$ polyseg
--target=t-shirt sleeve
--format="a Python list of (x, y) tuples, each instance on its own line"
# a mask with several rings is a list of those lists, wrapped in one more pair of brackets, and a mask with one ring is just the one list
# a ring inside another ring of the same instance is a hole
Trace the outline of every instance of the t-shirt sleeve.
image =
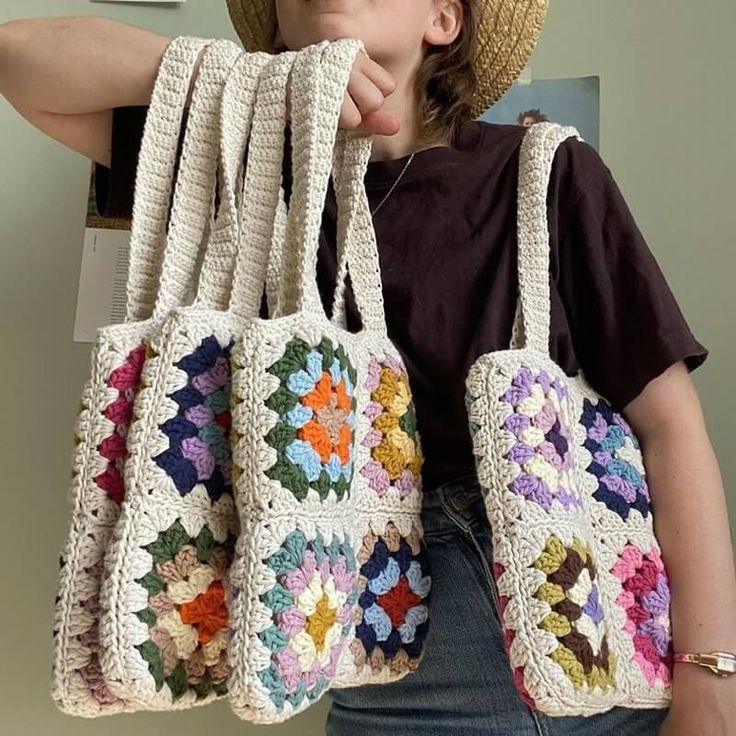
[(100, 163), (96, 163), (95, 178), (95, 192), (98, 214), (103, 217), (131, 219), (132, 215), (136, 170), (148, 106), (114, 108), (113, 113), (111, 144), (111, 162), (109, 168)]
[(594, 148), (582, 141), (568, 140), (559, 148), (555, 159), (550, 190), (550, 230), (553, 241), (552, 273), (569, 325), (573, 349), (581, 369), (593, 388), (621, 408), (638, 396), (648, 383), (676, 362), (683, 361), (691, 372), (704, 362), (710, 352), (694, 337), (663, 273), (639, 228), (612, 174)]

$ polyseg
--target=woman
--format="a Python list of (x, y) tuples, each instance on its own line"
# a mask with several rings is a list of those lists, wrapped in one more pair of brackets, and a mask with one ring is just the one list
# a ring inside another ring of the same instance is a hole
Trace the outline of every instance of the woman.
[[(668, 711), (615, 709), (594, 717), (548, 718), (529, 709), (517, 694), (507, 662), (489, 568), (490, 537), (477, 484), (463, 400), (465, 375), (479, 354), (508, 347), (516, 304), (515, 218), (518, 153), (525, 128), (474, 123), (471, 117), (498, 99), (524, 67), (536, 41), (546, 9), (546, 0), (289, 0), (229, 0), (231, 14), (247, 49), (299, 48), (325, 38), (361, 37), (369, 55), (355, 62), (340, 124), (375, 133), (374, 153), (366, 181), (379, 243), (389, 332), (405, 357), (412, 383), (426, 460), (424, 469), (426, 541), (433, 581), (432, 618), (424, 658), (417, 672), (396, 683), (333, 691), (327, 734), (519, 734), (641, 734), (726, 736), (736, 718), (736, 678), (718, 678), (703, 668), (684, 663), (674, 664), (672, 707)], [(677, 652), (736, 651), (736, 584), (722, 483), (690, 374), (709, 354), (694, 337), (607, 167), (587, 144), (568, 140), (556, 157), (548, 203), (553, 267), (552, 356), (570, 375), (581, 368), (595, 388), (619, 407), (642, 441), (660, 540), (671, 581), (674, 646)], [(98, 162), (98, 192), (104, 215), (129, 216), (137, 147), (155, 73), (169, 39), (142, 30), (94, 18), (11, 22), (0, 27), (0, 90), (24, 117), (50, 135)], [(335, 273), (335, 201), (328, 200), (320, 255), (321, 291), (327, 305)]]

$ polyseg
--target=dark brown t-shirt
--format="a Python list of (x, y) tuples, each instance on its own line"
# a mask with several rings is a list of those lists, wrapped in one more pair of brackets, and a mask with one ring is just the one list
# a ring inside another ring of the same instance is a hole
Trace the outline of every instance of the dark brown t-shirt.
[[(375, 217), (389, 334), (405, 359), (417, 407), (419, 429), (426, 458), (423, 475), (425, 489), (473, 471), (474, 465), (464, 400), (464, 381), (471, 364), (484, 352), (509, 348), (517, 296), (516, 209), (519, 151), (525, 128), (473, 122), (461, 127), (452, 146), (419, 151), (401, 181)], [(581, 368), (593, 387), (620, 408), (637, 396), (648, 382), (682, 359), (691, 371), (703, 363), (709, 351), (695, 339), (660, 269), (607, 166), (589, 144), (569, 139), (556, 154), (548, 199), (551, 246), (551, 355), (570, 376)], [(118, 108), (114, 115), (111, 169), (97, 166), (98, 205), (102, 216), (131, 216), (135, 173), (146, 108)], [(334, 196), (328, 195), (319, 254), (319, 287), (328, 310), (336, 272)], [(393, 184), (408, 159), (371, 162), (365, 181), (371, 206), (375, 208)], [(348, 324), (357, 324), (352, 293), (348, 292)]]

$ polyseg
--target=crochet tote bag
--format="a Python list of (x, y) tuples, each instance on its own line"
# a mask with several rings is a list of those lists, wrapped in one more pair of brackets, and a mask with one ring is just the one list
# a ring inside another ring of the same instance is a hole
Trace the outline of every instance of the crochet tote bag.
[(617, 707), (665, 707), (669, 701), (671, 648), (668, 581), (654, 534), (648, 487), (639, 442), (620, 412), (590, 386), (582, 372), (569, 378), (549, 355), (550, 316), (549, 241), (546, 203), (553, 158), (560, 143), (578, 135), (576, 129), (543, 122), (530, 128), (521, 147), (518, 215), (520, 312), (511, 348), (480, 356), (467, 376), (467, 402), (479, 477), (492, 530), (494, 572), (510, 662), (519, 690), (532, 707), (550, 715), (589, 715)]
[[(230, 703), (238, 716), (260, 724), (284, 721), (316, 702), (332, 686), (391, 681), (416, 669), (423, 651), (430, 584), (422, 543), (420, 461), (411, 396), (400, 356), (387, 337), (375, 240), (370, 219), (365, 219), (363, 175), (370, 151), (370, 140), (357, 135), (340, 158), (353, 163), (341, 186), (342, 236), (356, 239), (348, 249), (365, 329), (352, 334), (326, 318), (316, 286), (316, 260), (322, 209), (331, 168), (340, 108), (359, 41), (340, 41), (306, 48), (297, 56), (291, 78), (291, 95), (294, 184), (288, 215), (280, 318), (252, 320), (234, 344), (232, 389), (234, 493), (241, 527), (232, 568)], [(248, 270), (259, 275), (252, 294), (261, 294), (264, 264)], [(270, 186), (272, 209), (278, 187)]]
[(118, 698), (109, 688), (100, 670), (99, 615), (99, 591), (102, 579), (104, 555), (125, 493), (122, 468), (126, 453), (126, 439), (147, 343), (161, 324), (161, 314), (183, 302), (194, 275), (194, 260), (180, 261), (175, 257), (178, 245), (169, 240), (162, 281), (168, 285), (154, 309), (174, 175), (174, 164), (189, 85), (199, 54), (206, 48), (203, 70), (193, 93), (192, 114), (183, 145), (183, 157), (196, 160), (202, 146), (202, 137), (210, 134), (216, 110), (211, 85), (220, 83), (239, 48), (231, 43), (214, 48), (206, 40), (183, 37), (173, 40), (164, 55), (152, 95), (141, 147), (130, 247), (126, 322), (100, 329), (91, 356), (91, 373), (82, 395), (82, 408), (77, 421), (71, 497), (73, 502), (71, 524), (61, 561), (60, 584), (55, 611), (52, 697), (60, 709), (74, 715), (91, 717), (137, 709), (137, 704)]
[[(105, 557), (105, 578), (100, 595), (102, 670), (111, 690), (152, 710), (176, 710), (205, 704), (226, 693), (228, 672), (227, 649), (230, 636), (227, 602), (229, 567), (238, 524), (232, 499), (229, 437), (230, 351), (234, 333), (240, 328), (240, 316), (229, 309), (235, 255), (240, 238), (237, 186), (246, 145), (250, 145), (245, 177), (252, 180), (280, 147), (270, 132), (285, 119), (285, 99), (278, 99), (278, 80), (287, 75), (292, 55), (241, 54), (219, 90), (221, 130), (210, 130), (207, 138), (208, 156), (215, 158), (222, 147), (223, 188), (219, 219), (205, 251), (198, 291), (193, 304), (169, 311), (160, 329), (151, 337), (134, 406), (134, 418), (128, 434), (128, 457), (125, 467), (126, 496)], [(181, 168), (204, 189), (187, 190), (189, 196), (172, 210), (172, 237), (192, 243), (199, 241), (209, 206), (214, 167), (182, 158)], [(178, 235), (174, 222), (187, 226)]]

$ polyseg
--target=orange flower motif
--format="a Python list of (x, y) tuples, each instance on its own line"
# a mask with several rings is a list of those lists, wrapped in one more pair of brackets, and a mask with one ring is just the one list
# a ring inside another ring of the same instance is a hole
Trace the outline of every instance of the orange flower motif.
[(350, 460), (351, 431), (347, 421), (351, 408), (351, 398), (347, 393), (344, 378), (333, 389), (331, 374), (325, 371), (313, 390), (302, 398), (303, 405), (313, 410), (315, 418), (306, 423), (298, 432), (299, 439), (309, 442), (319, 456), (322, 463), (327, 463), (333, 453), (337, 454), (343, 464)]
[(319, 455), (322, 462), (324, 463), (328, 462), (332, 452), (333, 441), (327, 429), (321, 424), (315, 420), (311, 420), (300, 429), (298, 433), (298, 437), (303, 440), (309, 442), (314, 449)]
[(301, 500), (312, 490), (324, 498), (333, 491), (339, 499), (348, 493), (354, 470), (355, 420), (356, 397), (353, 393), (358, 374), (344, 348), (325, 337), (316, 346), (297, 338), (287, 344), (283, 356), (267, 370), (279, 379), (280, 387), (266, 401), (269, 408), (279, 416), (277, 428), (268, 434), (267, 441), (277, 452), (276, 462), (267, 472), (269, 477), (278, 481)]
[(302, 398), (302, 404), (316, 411), (328, 405), (330, 401), (332, 394), (331, 377), (329, 373), (325, 371), (313, 390), (311, 391)]
[(198, 595), (192, 602), (181, 604), (180, 609), (180, 615), (183, 623), (193, 625), (198, 631), (200, 644), (208, 644), (217, 631), (227, 626), (229, 618), (225, 600), (225, 591), (222, 582), (218, 580), (212, 583), (205, 592)]
[(347, 463), (350, 458), (351, 432), (350, 428), (347, 424), (343, 424), (340, 430), (339, 440), (335, 448), (342, 463)]
[(348, 394), (346, 388), (345, 380), (341, 379), (335, 390), (337, 398), (337, 406), (341, 411), (349, 412), (351, 408), (351, 398)]

